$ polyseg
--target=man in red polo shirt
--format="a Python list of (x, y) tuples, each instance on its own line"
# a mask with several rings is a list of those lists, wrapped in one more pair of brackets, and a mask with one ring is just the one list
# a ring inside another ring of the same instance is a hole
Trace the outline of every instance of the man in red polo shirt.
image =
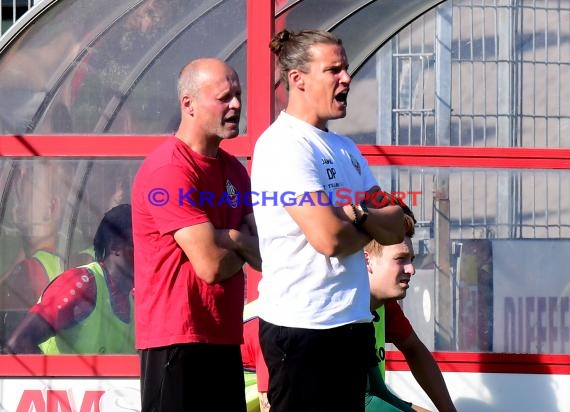
[[(247, 171), (237, 159), (220, 148), (220, 142), (238, 136), (241, 105), (241, 89), (237, 73), (223, 61), (211, 58), (203, 58), (191, 62), (182, 69), (178, 83), (181, 122), (178, 130), (145, 159), (134, 180), (132, 196), (135, 258), (135, 323), (136, 347), (140, 350), (142, 412), (208, 410), (215, 401), (216, 410), (245, 411), (244, 385), (240, 350), (244, 293), (244, 274), (242, 267), (246, 262), (259, 271), (260, 263), (257, 234), (250, 199), (243, 198), (251, 191)], [(226, 388), (222, 397), (219, 392), (220, 387)]]

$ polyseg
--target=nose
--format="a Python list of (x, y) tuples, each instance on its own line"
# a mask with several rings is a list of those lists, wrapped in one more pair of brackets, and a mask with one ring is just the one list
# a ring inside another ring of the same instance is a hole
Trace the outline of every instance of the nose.
[(415, 275), (416, 271), (414, 264), (411, 262), (405, 266), (405, 272), (411, 276)]
[(241, 101), (240, 97), (236, 96), (235, 96), (231, 99), (230, 104), (230, 106), (229, 107), (234, 110), (237, 110), (241, 108)]
[(346, 69), (344, 69), (341, 74), (342, 74), (341, 81), (343, 83), (347, 85), (350, 84), (351, 80), (351, 76), (350, 75)]

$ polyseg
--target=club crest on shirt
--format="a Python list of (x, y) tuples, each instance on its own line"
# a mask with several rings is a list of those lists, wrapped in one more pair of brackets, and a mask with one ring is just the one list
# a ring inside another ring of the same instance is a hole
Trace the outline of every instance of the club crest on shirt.
[(349, 156), (352, 164), (356, 170), (359, 174), (360, 176), (361, 174), (361, 168), (359, 163), (357, 159), (355, 159), (349, 152)]
[(229, 199), (228, 203), (232, 208), (236, 208), (237, 206), (237, 190), (235, 186), (231, 183), (229, 179), (227, 179), (225, 184), (227, 197)]

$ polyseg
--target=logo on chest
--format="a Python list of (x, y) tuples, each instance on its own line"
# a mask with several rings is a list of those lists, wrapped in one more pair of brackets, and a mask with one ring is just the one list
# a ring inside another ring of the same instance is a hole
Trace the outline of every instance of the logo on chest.
[(228, 178), (225, 184), (227, 199), (228, 199), (228, 203), (232, 208), (236, 208), (238, 203), (237, 189), (236, 188), (231, 182)]
[(333, 166), (334, 163), (332, 159), (322, 158), (321, 163), (324, 167), (326, 171), (327, 176), (329, 180), (334, 180), (336, 177), (336, 171), (334, 167)]
[(349, 153), (349, 155), (351, 162), (355, 169), (358, 173), (360, 176), (361, 174), (361, 167), (357, 159), (355, 158)]

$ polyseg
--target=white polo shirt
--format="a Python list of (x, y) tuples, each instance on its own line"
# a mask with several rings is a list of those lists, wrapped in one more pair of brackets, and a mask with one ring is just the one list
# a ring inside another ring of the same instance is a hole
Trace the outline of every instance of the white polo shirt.
[(317, 252), (309, 243), (304, 234), (285, 209), (284, 205), (302, 201), (304, 193), (325, 192), (334, 205), (352, 203), (348, 198), (358, 191), (367, 191), (378, 184), (355, 144), (349, 138), (320, 130), (282, 111), (278, 118), (259, 138), (255, 147), (251, 174), (255, 218), (259, 233), (263, 275), (259, 285), (258, 311), (260, 318), (277, 325), (313, 329), (326, 329), (350, 323), (371, 321), (369, 281), (362, 250), (350, 256), (338, 257), (327, 257)]

